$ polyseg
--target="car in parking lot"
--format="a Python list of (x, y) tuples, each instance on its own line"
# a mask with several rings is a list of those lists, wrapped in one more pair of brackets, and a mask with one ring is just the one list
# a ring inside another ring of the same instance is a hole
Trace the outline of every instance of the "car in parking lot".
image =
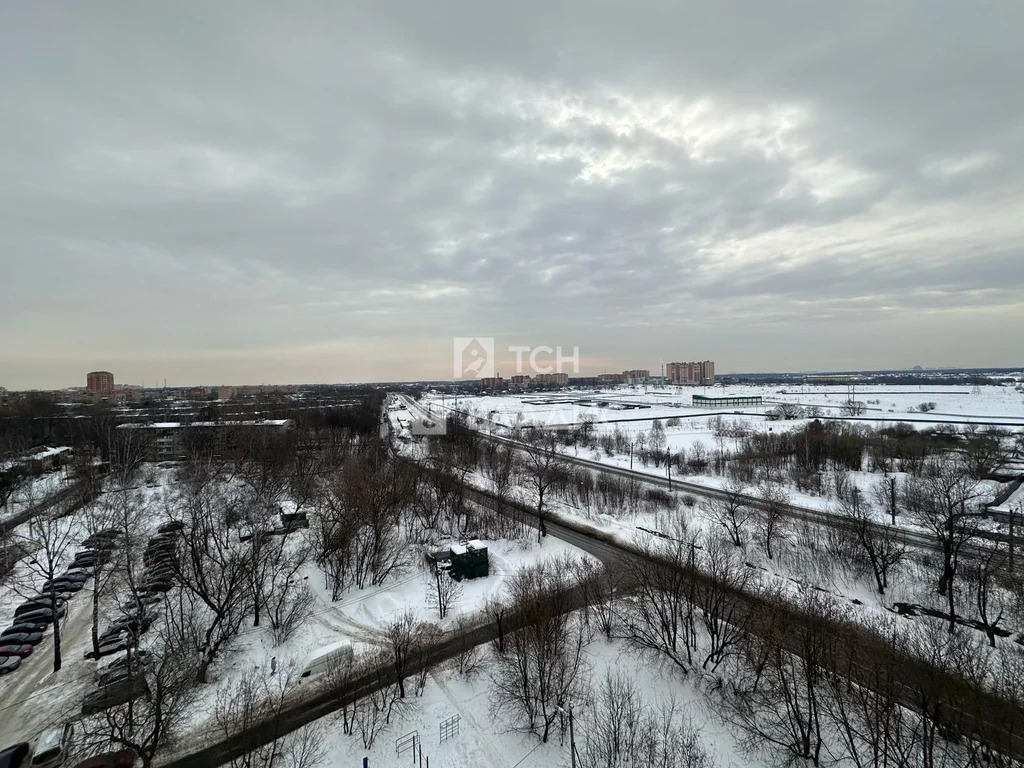
[(85, 696), (81, 710), (83, 715), (89, 715), (122, 704), (147, 693), (147, 687), (144, 679), (140, 677), (130, 677), (118, 682), (99, 689)]
[(76, 593), (84, 588), (84, 581), (56, 579), (52, 582), (47, 582), (43, 584), (42, 592), (53, 592), (59, 595), (70, 595)]
[(141, 634), (146, 632), (152, 625), (153, 621), (153, 617), (146, 615), (139, 616), (132, 615), (125, 616), (111, 623), (108, 630), (112, 632), (120, 632), (122, 631)]
[(41, 632), (25, 632), (21, 633), (15, 633), (0, 635), (0, 645), (36, 645), (42, 640), (43, 636)]
[(0, 768), (18, 768), (24, 761), (30, 751), (30, 744), (26, 742), (21, 742), (8, 747), (0, 751)]
[(65, 576), (76, 576), (88, 578), (92, 576), (94, 572), (93, 566), (79, 565), (73, 565), (68, 568), (64, 575)]
[(44, 730), (37, 738), (31, 761), (32, 768), (55, 768), (64, 764), (72, 747), (72, 739), (74, 728), (70, 722)]
[(47, 598), (33, 598), (22, 603), (15, 611), (15, 618), (29, 615), (41, 610), (50, 611), (51, 615), (56, 608), (58, 615), (64, 616), (61, 611), (66, 611), (66, 601), (61, 598), (54, 600)]
[(114, 660), (98, 670), (99, 675), (100, 674), (120, 669), (125, 669), (130, 666), (145, 666), (151, 664), (153, 660), (151, 653), (145, 650), (137, 650), (129, 655), (127, 654)]
[(83, 583), (90, 578), (90, 574), (82, 572), (68, 573), (66, 572), (56, 577), (55, 577), (53, 581), (64, 581), (69, 582), (74, 581)]
[(13, 634), (43, 632), (48, 628), (49, 622), (31, 622), (23, 621), (19, 619), (14, 624), (3, 631), (0, 635), (0, 641), (4, 637)]
[(84, 658), (89, 659), (99, 659), (128, 649), (130, 640), (125, 636), (110, 637), (104, 642), (100, 642), (96, 650), (91, 648), (84, 653)]
[(158, 533), (170, 533), (180, 531), (184, 529), (184, 523), (179, 520), (171, 520), (160, 525), (157, 529)]
[(93, 756), (76, 763), (72, 768), (131, 768), (134, 766), (136, 759), (135, 753), (131, 750), (122, 750), (109, 752)]
[(32, 645), (24, 644), (11, 643), (9, 644), (0, 644), (0, 656), (28, 657), (33, 652), (34, 648)]
[(0, 656), (0, 676), (7, 674), (17, 669), (21, 665), (22, 659), (20, 656)]
[[(49, 608), (37, 608), (30, 611), (26, 611), (20, 614), (16, 614), (15, 619), (18, 624), (27, 623), (31, 623), (35, 624), (44, 623), (48, 625), (54, 621), (54, 612)], [(63, 618), (66, 614), (66, 607), (59, 607), (56, 613), (56, 618)]]

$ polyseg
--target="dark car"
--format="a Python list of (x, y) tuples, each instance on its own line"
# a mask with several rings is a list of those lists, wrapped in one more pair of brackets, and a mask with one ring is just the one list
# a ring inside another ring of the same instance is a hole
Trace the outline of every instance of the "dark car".
[(82, 715), (89, 715), (125, 703), (146, 693), (147, 689), (145, 682), (142, 678), (136, 677), (123, 680), (90, 693), (83, 699), (82, 710)]
[(100, 548), (112, 549), (115, 541), (119, 536), (119, 532), (110, 533), (102, 532), (98, 532), (82, 540), (82, 545), (91, 549)]
[(108, 631), (113, 632), (117, 632), (126, 631), (140, 634), (145, 632), (152, 626), (153, 618), (147, 615), (137, 616), (132, 615), (122, 617), (111, 624)]
[(131, 768), (135, 763), (136, 757), (134, 752), (130, 750), (120, 750), (122, 751), (109, 752), (94, 756), (81, 761), (75, 764), (72, 768)]
[(34, 648), (32, 645), (12, 643), (0, 645), (0, 656), (28, 657), (33, 652)]
[[(27, 623), (38, 624), (42, 623), (48, 625), (54, 621), (54, 614), (52, 610), (48, 608), (39, 608), (16, 615), (16, 623), (19, 624)], [(66, 608), (58, 608), (57, 617), (62, 619), (66, 612)]]
[(49, 622), (30, 622), (19, 619), (17, 622), (7, 629), (0, 633), (0, 639), (11, 634), (43, 632), (48, 628)]
[(112, 638), (107, 638), (105, 642), (100, 642), (97, 650), (90, 649), (84, 653), (84, 658), (89, 659), (99, 659), (128, 649), (131, 641), (128, 635), (120, 635)]
[(90, 578), (90, 574), (82, 572), (76, 571), (70, 573), (66, 572), (56, 577), (53, 581), (64, 581), (69, 582), (73, 581), (83, 583)]
[(30, 750), (30, 744), (22, 742), (6, 748), (0, 752), (0, 768), (18, 768), (23, 762), (28, 755)]
[(147, 580), (142, 584), (141, 591), (144, 594), (150, 595), (160, 593), (164, 593), (170, 591), (173, 587), (173, 583), (169, 580), (159, 580), (149, 581)]
[(66, 595), (76, 593), (84, 588), (84, 581), (74, 580), (67, 580), (59, 578), (51, 582), (45, 582), (41, 591), (45, 593), (51, 591), (59, 595)]
[(184, 522), (177, 520), (171, 520), (160, 525), (157, 529), (158, 533), (170, 533), (180, 531), (184, 529)]
[(66, 601), (58, 598), (55, 602), (47, 598), (32, 599), (23, 603), (16, 609), (15, 614), (16, 619), (24, 615), (34, 614), (38, 611), (43, 610), (49, 611), (52, 614), (55, 605), (58, 614), (63, 616), (62, 611), (66, 611)]
[(33, 632), (29, 633), (15, 633), (0, 635), (0, 645), (36, 645), (42, 640), (43, 636), (41, 632)]
[(0, 656), (0, 676), (7, 674), (17, 669), (21, 665), (22, 659), (20, 656)]
[(132, 666), (145, 666), (153, 662), (153, 658), (149, 652), (144, 650), (138, 650), (131, 654), (131, 658), (127, 654), (116, 659), (100, 669), (100, 674), (122, 669), (127, 669), (129, 665), (129, 659)]

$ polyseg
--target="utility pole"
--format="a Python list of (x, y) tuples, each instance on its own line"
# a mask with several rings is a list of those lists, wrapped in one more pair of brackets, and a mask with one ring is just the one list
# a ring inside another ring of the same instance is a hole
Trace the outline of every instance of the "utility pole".
[(892, 521), (892, 525), (896, 526), (896, 478), (894, 476), (889, 478), (890, 490), (890, 509)]
[[(1009, 510), (1009, 535), (1008, 539), (1009, 555), (1009, 569), (1012, 575), (1015, 571), (1015, 562), (1014, 560), (1015, 556), (1014, 552), (1015, 548), (1014, 533), (1014, 511), (1011, 507)], [(1024, 504), (1018, 505), (1018, 513), (1024, 509)]]
[(666, 464), (668, 480), (668, 488), (670, 492), (672, 491), (671, 470), (671, 458), (670, 456)]
[(570, 739), (571, 763), (572, 768), (576, 768), (576, 752), (574, 734), (574, 719), (571, 701), (568, 710), (569, 721)]

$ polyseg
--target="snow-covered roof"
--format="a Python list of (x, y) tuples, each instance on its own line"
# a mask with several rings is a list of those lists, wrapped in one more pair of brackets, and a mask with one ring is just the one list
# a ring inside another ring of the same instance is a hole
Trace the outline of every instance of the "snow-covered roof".
[(273, 427), (282, 427), (289, 426), (292, 422), (287, 419), (266, 419), (262, 420), (203, 421), (186, 423), (178, 422), (156, 422), (148, 424), (125, 424), (119, 425), (118, 429), (162, 429), (195, 428), (240, 427), (262, 426)]
[(467, 542), (467, 547), (471, 550), (477, 550), (486, 549), (486, 545), (480, 540), (475, 539)]
[(453, 555), (462, 555), (467, 553), (467, 548), (461, 544), (453, 543), (450, 548)]

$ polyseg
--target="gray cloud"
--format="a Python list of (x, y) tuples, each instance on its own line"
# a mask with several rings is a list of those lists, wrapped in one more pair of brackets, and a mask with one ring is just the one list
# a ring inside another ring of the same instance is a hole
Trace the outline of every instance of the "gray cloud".
[(0, 90), (9, 109), (0, 130), (0, 384), (11, 387), (71, 385), (92, 367), (111, 368), (121, 380), (191, 382), (368, 380), (448, 376), (451, 336), (491, 334), (504, 343), (577, 345), (592, 368), (653, 367), (662, 359), (712, 356), (724, 370), (1018, 363), (1020, 350), (1005, 346), (1007, 319), (1024, 315), (1024, 103), (1019, 94), (1023, 12), (1017, 3), (837, 6), (817, 3), (598, 4), (562, 3), (325, 3), (288, 7), (267, 3), (15, 4), (0, 31)]

